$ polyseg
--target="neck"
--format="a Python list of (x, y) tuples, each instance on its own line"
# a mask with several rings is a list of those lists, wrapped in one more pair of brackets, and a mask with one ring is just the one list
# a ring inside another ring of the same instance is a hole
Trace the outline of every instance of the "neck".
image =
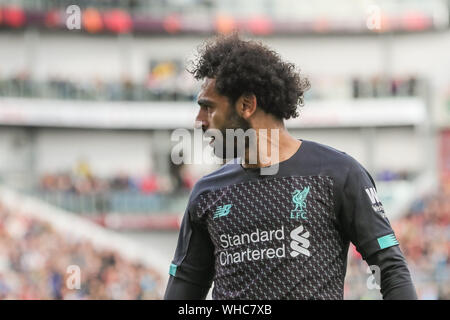
[(286, 160), (293, 156), (297, 151), (301, 144), (301, 142), (290, 135), (282, 123), (281, 125), (275, 126), (271, 128), (255, 128), (256, 134), (256, 147), (251, 150), (246, 149), (245, 160), (241, 165), (245, 168), (258, 168), (270, 166)]

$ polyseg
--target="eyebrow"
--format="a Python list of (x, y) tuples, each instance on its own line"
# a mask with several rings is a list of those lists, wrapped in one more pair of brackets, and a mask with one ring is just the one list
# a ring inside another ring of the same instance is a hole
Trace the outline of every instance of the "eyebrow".
[(211, 100), (203, 98), (202, 98), (197, 101), (197, 103), (201, 106), (214, 106), (215, 103)]

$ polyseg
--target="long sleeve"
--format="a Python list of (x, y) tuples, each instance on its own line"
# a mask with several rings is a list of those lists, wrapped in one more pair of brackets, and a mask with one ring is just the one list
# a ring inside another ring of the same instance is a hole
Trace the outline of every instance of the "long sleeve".
[(381, 293), (384, 300), (416, 300), (417, 296), (415, 288), (412, 282), (410, 274), (404, 257), (399, 247), (400, 246), (393, 246), (377, 252), (366, 259), (367, 263), (370, 265), (374, 265), (378, 266), (381, 273), (380, 276), (380, 283)]
[(212, 280), (214, 275), (214, 247), (209, 236), (206, 226), (196, 221), (191, 221), (189, 206), (184, 216), (179, 235), (176, 251), (169, 270), (170, 276), (164, 299), (205, 299), (207, 293), (212, 284)]
[(208, 293), (210, 287), (202, 287), (186, 281), (182, 279), (170, 276), (164, 296), (164, 300), (204, 300)]

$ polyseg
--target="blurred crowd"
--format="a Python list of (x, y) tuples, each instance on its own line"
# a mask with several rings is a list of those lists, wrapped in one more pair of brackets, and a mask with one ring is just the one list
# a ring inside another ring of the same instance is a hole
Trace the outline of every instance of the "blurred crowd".
[(94, 173), (86, 162), (80, 161), (73, 170), (45, 173), (38, 177), (37, 184), (30, 189), (23, 191), (46, 202), (74, 213), (93, 215), (100, 215), (112, 213), (135, 214), (159, 214), (163, 212), (176, 214), (183, 211), (189, 192), (198, 178), (198, 174), (194, 174), (188, 166), (171, 164), (170, 170), (166, 175), (151, 170), (146, 174), (138, 176), (133, 176), (123, 171), (111, 176), (102, 177)]
[(39, 178), (38, 189), (44, 191), (66, 192), (81, 195), (90, 195), (103, 194), (109, 192), (125, 192), (138, 193), (146, 195), (155, 194), (179, 193), (188, 192), (193, 187), (196, 178), (192, 174), (185, 165), (172, 165), (169, 175), (159, 175), (151, 171), (146, 175), (137, 177), (132, 176), (125, 172), (119, 172), (111, 177), (103, 178), (96, 175), (92, 172), (88, 163), (81, 160), (73, 171), (66, 171), (50, 173), (45, 173)]
[(420, 87), (418, 79), (413, 76), (402, 78), (385, 78), (377, 76), (367, 79), (354, 77), (352, 80), (352, 94), (353, 98), (360, 98), (371, 97), (375, 98), (382, 97), (411, 96), (418, 96)]
[(387, 170), (380, 170), (380, 171), (376, 173), (376, 181), (382, 182), (397, 181), (406, 181), (411, 180), (415, 177), (415, 173), (412, 172), (407, 170), (391, 170), (385, 169)]
[(152, 73), (149, 73), (147, 81), (137, 82), (124, 74), (118, 81), (107, 81), (99, 77), (88, 79), (79, 80), (59, 75), (54, 75), (45, 80), (39, 80), (33, 79), (28, 71), (21, 71), (10, 77), (4, 78), (0, 76), (0, 96), (31, 98), (40, 98), (70, 100), (127, 101), (194, 101), (197, 91), (197, 84), (192, 77), (185, 72), (178, 73), (168, 76), (156, 76)]
[[(70, 100), (126, 101), (194, 101), (199, 90), (199, 84), (181, 65), (179, 61), (163, 61), (153, 64), (145, 80), (137, 81), (128, 76), (124, 75), (117, 81), (108, 81), (99, 77), (92, 79), (75, 79), (58, 75), (54, 75), (45, 80), (38, 81), (32, 77), (28, 71), (22, 71), (7, 77), (0, 76), (0, 96), (17, 97), (31, 97)], [(423, 81), (413, 76), (397, 77), (390, 78), (377, 75), (372, 77), (355, 77), (351, 78), (333, 77), (335, 78), (315, 76), (309, 77), (312, 85), (310, 90), (305, 93), (305, 98), (310, 100), (339, 99), (381, 98), (394, 97), (410, 97), (422, 95), (424, 91)]]
[[(17, 212), (12, 212), (0, 203), (0, 300), (7, 299), (160, 299), (158, 291), (162, 280), (156, 272), (139, 263), (129, 261), (114, 251), (96, 248), (90, 241), (59, 232), (52, 228), (48, 223), (22, 215)], [(79, 266), (80, 274), (79, 288), (74, 277), (75, 273), (68, 266)]]
[[(407, 215), (398, 220), (392, 222), (392, 226), (400, 243), (400, 247), (406, 258), (419, 299), (428, 299), (432, 300), (441, 299), (446, 300), (450, 299), (450, 184), (443, 184), (438, 192), (416, 201)], [(367, 283), (369, 276), (367, 272), (367, 265), (352, 245), (349, 254), (345, 293), (347, 299), (366, 299), (381, 298), (377, 290), (368, 290)]]
[(116, 175), (109, 178), (103, 178), (92, 175), (83, 176), (74, 174), (69, 172), (44, 173), (40, 179), (39, 188), (40, 190), (72, 193), (80, 195), (93, 195), (107, 192), (122, 191), (139, 192), (137, 193), (151, 194), (163, 191), (164, 182), (155, 174), (149, 174), (148, 176), (139, 178), (132, 177), (125, 173), (119, 173)]

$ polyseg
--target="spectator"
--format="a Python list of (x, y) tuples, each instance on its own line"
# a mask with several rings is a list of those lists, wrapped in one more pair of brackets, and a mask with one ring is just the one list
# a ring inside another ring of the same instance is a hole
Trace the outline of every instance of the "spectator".
[[(48, 224), (33, 218), (22, 216), (17, 212), (12, 212), (0, 203), (0, 299), (156, 299), (160, 298), (157, 291), (161, 283), (161, 278), (155, 271), (140, 264), (126, 260), (116, 252), (97, 249), (91, 242), (81, 239), (76, 239), (66, 234), (60, 234)], [(72, 288), (67, 285), (69, 275), (66, 268), (70, 265), (76, 265), (80, 267), (81, 273), (81, 283), (80, 289)]]

